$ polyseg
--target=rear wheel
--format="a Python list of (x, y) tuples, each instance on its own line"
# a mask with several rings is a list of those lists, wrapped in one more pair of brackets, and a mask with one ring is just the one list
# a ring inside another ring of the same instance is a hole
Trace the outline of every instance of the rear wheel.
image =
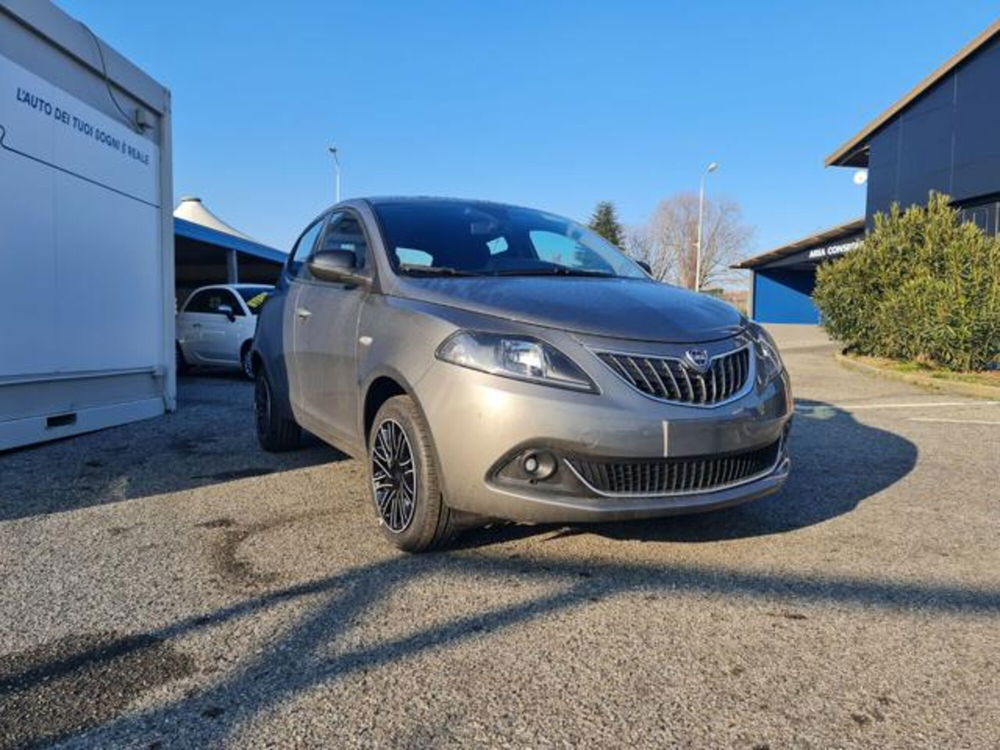
[(458, 515), (444, 503), (430, 430), (414, 401), (409, 396), (396, 396), (386, 401), (376, 415), (369, 439), (368, 454), (372, 496), (379, 524), (385, 536), (398, 548), (411, 552), (419, 552), (443, 546), (453, 538), (458, 529)]
[(249, 380), (254, 381), (255, 377), (252, 355), (252, 342), (248, 341), (243, 344), (240, 357), (241, 367), (244, 376)]
[(255, 376), (255, 411), (256, 431), (259, 443), (264, 450), (272, 452), (288, 451), (299, 447), (301, 439), (301, 429), (288, 412), (288, 408), (276, 399), (272, 385), (263, 367), (259, 367)]

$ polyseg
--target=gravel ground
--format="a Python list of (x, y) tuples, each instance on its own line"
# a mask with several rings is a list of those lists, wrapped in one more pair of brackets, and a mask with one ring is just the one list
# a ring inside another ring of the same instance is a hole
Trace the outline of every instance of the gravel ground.
[(782, 493), (745, 506), (705, 516), (600, 526), (505, 526), (466, 534), (456, 550), (415, 557), (398, 554), (382, 541), (369, 510), (362, 465), (317, 442), (297, 453), (274, 456), (259, 451), (252, 436), (250, 385), (224, 375), (182, 379), (177, 414), (0, 456), (0, 747), (238, 747), (677, 746), (756, 748), (811, 747), (1000, 747), (1000, 406), (935, 394), (841, 370), (831, 360), (832, 347), (812, 328), (777, 329), (798, 396), (791, 479)]

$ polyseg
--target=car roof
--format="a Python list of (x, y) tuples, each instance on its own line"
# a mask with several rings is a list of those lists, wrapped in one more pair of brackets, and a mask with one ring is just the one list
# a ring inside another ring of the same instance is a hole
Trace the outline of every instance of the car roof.
[(411, 204), (418, 205), (422, 203), (453, 203), (457, 204), (490, 206), (504, 208), (514, 208), (530, 210), (545, 213), (552, 213), (543, 209), (533, 208), (521, 205), (483, 199), (436, 196), (373, 196), (361, 199), (373, 206), (392, 204)]
[(218, 288), (223, 289), (257, 288), (274, 288), (274, 284), (258, 283), (220, 283), (218, 284), (210, 284), (199, 287), (194, 291), (199, 291), (209, 289), (214, 289)]

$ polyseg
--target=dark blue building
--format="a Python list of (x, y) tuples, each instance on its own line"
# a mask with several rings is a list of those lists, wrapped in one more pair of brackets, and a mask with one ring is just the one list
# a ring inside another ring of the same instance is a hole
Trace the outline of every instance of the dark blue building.
[(816, 265), (840, 253), (830, 254), (829, 248), (856, 242), (873, 223), (875, 214), (888, 211), (894, 202), (903, 206), (926, 203), (931, 190), (948, 194), (966, 217), (991, 235), (1000, 234), (1000, 21), (996, 22), (828, 157), (825, 165), (868, 169), (865, 219), (820, 233), (750, 259), (734, 267), (752, 270), (751, 309), (754, 318), (763, 322), (815, 323), (819, 319), (810, 297), (815, 280)]

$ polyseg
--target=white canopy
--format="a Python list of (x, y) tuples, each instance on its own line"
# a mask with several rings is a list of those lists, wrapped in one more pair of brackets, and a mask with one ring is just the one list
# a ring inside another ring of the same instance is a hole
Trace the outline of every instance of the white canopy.
[(201, 198), (190, 196), (182, 198), (174, 212), (173, 216), (205, 227), (253, 242), (257, 242), (255, 239), (234, 228), (223, 221), (203, 205)]

